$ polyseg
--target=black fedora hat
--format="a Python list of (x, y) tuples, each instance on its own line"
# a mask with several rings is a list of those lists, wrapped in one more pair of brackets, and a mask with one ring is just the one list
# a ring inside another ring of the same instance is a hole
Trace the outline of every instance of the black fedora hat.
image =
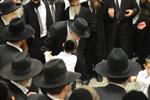
[(21, 18), (14, 18), (16, 19), (12, 19), (9, 25), (2, 29), (0, 32), (1, 33), (0, 36), (6, 40), (12, 41), (25, 40), (29, 38), (33, 37), (34, 32), (35, 32), (33, 28), (29, 25), (25, 25), (25, 23), (23, 19)]
[(107, 60), (99, 62), (96, 66), (95, 69), (98, 74), (104, 76), (111, 78), (123, 78), (128, 77), (132, 75), (137, 75), (137, 74), (140, 70), (141, 69), (140, 65), (136, 62), (134, 61), (128, 60), (128, 56), (127, 55), (123, 50), (124, 49), (118, 48), (114, 48), (110, 53), (107, 59)]
[(129, 92), (123, 96), (122, 100), (148, 100), (148, 99), (144, 93), (140, 91), (137, 91), (133, 90)]
[(9, 1), (7, 0), (3, 1), (5, 2), (0, 3), (0, 16), (8, 14), (16, 10), (21, 7), (20, 5), (16, 5), (15, 3), (10, 0)]
[(19, 53), (15, 55), (12, 60), (10, 64), (8, 64), (5, 66), (4, 67), (1, 72), (1, 76), (5, 79), (12, 80), (21, 80), (28, 79), (33, 77), (42, 71), (43, 67), (43, 65), (39, 60), (31, 58), (30, 57), (29, 55), (26, 55), (22, 53)]
[(70, 94), (69, 100), (85, 100), (83, 99), (88, 100), (93, 100), (92, 94), (86, 89), (82, 88), (81, 88), (74, 90), (71, 95)]
[(54, 88), (62, 86), (74, 81), (76, 81), (76, 79), (78, 79), (81, 75), (81, 74), (74, 72), (68, 72), (64, 63), (63, 60), (59, 59), (54, 59), (50, 61), (45, 64), (45, 69), (44, 67), (43, 73), (41, 73), (34, 78), (33, 79), (34, 84), (38, 87), (45, 88)]
[(70, 20), (69, 22), (68, 20), (68, 25), (71, 30), (71, 31), (75, 32), (75, 34), (83, 38), (88, 38), (90, 36), (88, 24), (86, 20), (80, 17), (77, 17), (74, 21)]

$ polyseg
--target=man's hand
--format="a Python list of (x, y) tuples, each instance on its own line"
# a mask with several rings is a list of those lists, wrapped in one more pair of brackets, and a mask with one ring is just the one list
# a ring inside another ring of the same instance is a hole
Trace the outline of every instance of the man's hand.
[(44, 52), (45, 60), (46, 62), (50, 61), (53, 57), (51, 53), (53, 52), (50, 51), (46, 51)]
[(138, 23), (137, 27), (139, 30), (143, 30), (146, 26), (146, 24), (143, 20), (143, 22)]
[(127, 8), (125, 16), (128, 17), (132, 16), (134, 12), (132, 11), (134, 10), (128, 9)]
[(108, 14), (112, 19), (114, 17), (115, 13), (115, 12), (114, 8), (108, 8)]

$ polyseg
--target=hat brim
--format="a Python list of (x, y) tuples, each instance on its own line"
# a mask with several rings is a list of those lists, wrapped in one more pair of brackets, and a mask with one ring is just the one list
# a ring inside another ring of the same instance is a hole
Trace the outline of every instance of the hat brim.
[(1, 72), (1, 76), (5, 79), (12, 80), (21, 80), (28, 79), (33, 77), (39, 73), (43, 70), (43, 66), (41, 62), (35, 59), (31, 58), (31, 70), (28, 74), (24, 75), (18, 75), (14, 74), (12, 70), (11, 69), (12, 66), (11, 63), (5, 66), (4, 67)]
[(95, 68), (96, 72), (100, 75), (111, 78), (123, 78), (131, 76), (136, 76), (141, 69), (140, 64), (136, 63), (138, 62), (128, 60), (128, 66), (129, 68), (126, 72), (122, 73), (118, 73), (120, 74), (110, 72), (109, 67), (107, 65), (107, 61), (103, 61), (97, 64)]
[[(33, 78), (33, 82), (37, 87), (46, 88), (55, 88), (61, 86), (62, 86), (71, 82), (76, 81), (76, 79), (80, 78), (81, 74), (80, 73), (68, 72), (67, 73), (65, 79), (61, 79), (61, 76), (57, 78), (57, 83), (53, 82), (46, 82), (45, 78), (44, 77), (43, 73), (40, 74)], [(61, 81), (59, 81), (60, 78)]]
[(6, 12), (4, 12), (0, 13), (0, 16), (6, 15), (20, 8), (22, 6), (20, 5), (16, 5), (13, 9), (9, 10)]
[(72, 20), (68, 21), (68, 25), (71, 30), (72, 31), (78, 36), (82, 38), (88, 38), (90, 36), (89, 29), (89, 28), (86, 29), (84, 33), (84, 34), (79, 31), (74, 24), (74, 21), (70, 21)]
[(32, 35), (36, 32), (35, 31), (31, 26), (27, 25), (25, 26), (25, 30), (22, 32), (18, 34), (17, 32), (17, 34), (13, 33), (12, 34), (9, 30), (9, 27), (7, 26), (0, 31), (1, 35), (0, 33), (0, 37), (1, 37), (6, 40), (10, 41), (14, 41), (25, 40), (30, 38), (34, 36)]

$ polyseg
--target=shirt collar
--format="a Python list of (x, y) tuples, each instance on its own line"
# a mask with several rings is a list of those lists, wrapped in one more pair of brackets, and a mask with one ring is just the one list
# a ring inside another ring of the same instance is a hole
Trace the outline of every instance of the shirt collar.
[(126, 89), (124, 85), (123, 84), (113, 83), (115, 82), (110, 82), (108, 83), (113, 84), (123, 88), (124, 89)]
[(5, 43), (17, 49), (21, 52), (23, 52), (23, 51), (19, 46), (15, 45), (12, 43), (8, 41)]
[(61, 100), (63, 99), (59, 99), (55, 97), (48, 93), (47, 92), (47, 96), (53, 100)]
[(25, 94), (27, 94), (29, 90), (25, 87), (17, 83), (12, 80), (10, 82), (16, 86), (20, 89), (21, 89), (21, 91)]

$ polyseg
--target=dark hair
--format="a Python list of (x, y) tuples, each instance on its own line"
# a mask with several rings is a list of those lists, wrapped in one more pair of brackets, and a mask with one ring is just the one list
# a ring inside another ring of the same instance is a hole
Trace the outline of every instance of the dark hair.
[(148, 100), (148, 99), (143, 92), (133, 90), (129, 92), (123, 96), (122, 100), (135, 100), (133, 99), (138, 100)]
[(63, 90), (66, 85), (64, 85), (59, 87), (53, 88), (41, 88), (41, 89), (43, 93), (44, 94), (45, 94), (49, 93), (53, 95), (58, 94), (60, 94)]
[(70, 53), (71, 53), (75, 50), (77, 45), (76, 41), (72, 40), (67, 40), (64, 44), (64, 48), (65, 52)]
[(150, 55), (148, 55), (145, 60), (145, 64), (146, 64), (150, 63)]
[(126, 78), (108, 78), (107, 77), (108, 81), (121, 84), (127, 81), (128, 79), (128, 77), (124, 77)]
[(99, 100), (100, 98), (98, 94), (95, 89), (89, 86), (81, 86), (81, 87), (73, 91), (69, 98), (69, 100), (84, 100), (82, 99), (89, 100)]

